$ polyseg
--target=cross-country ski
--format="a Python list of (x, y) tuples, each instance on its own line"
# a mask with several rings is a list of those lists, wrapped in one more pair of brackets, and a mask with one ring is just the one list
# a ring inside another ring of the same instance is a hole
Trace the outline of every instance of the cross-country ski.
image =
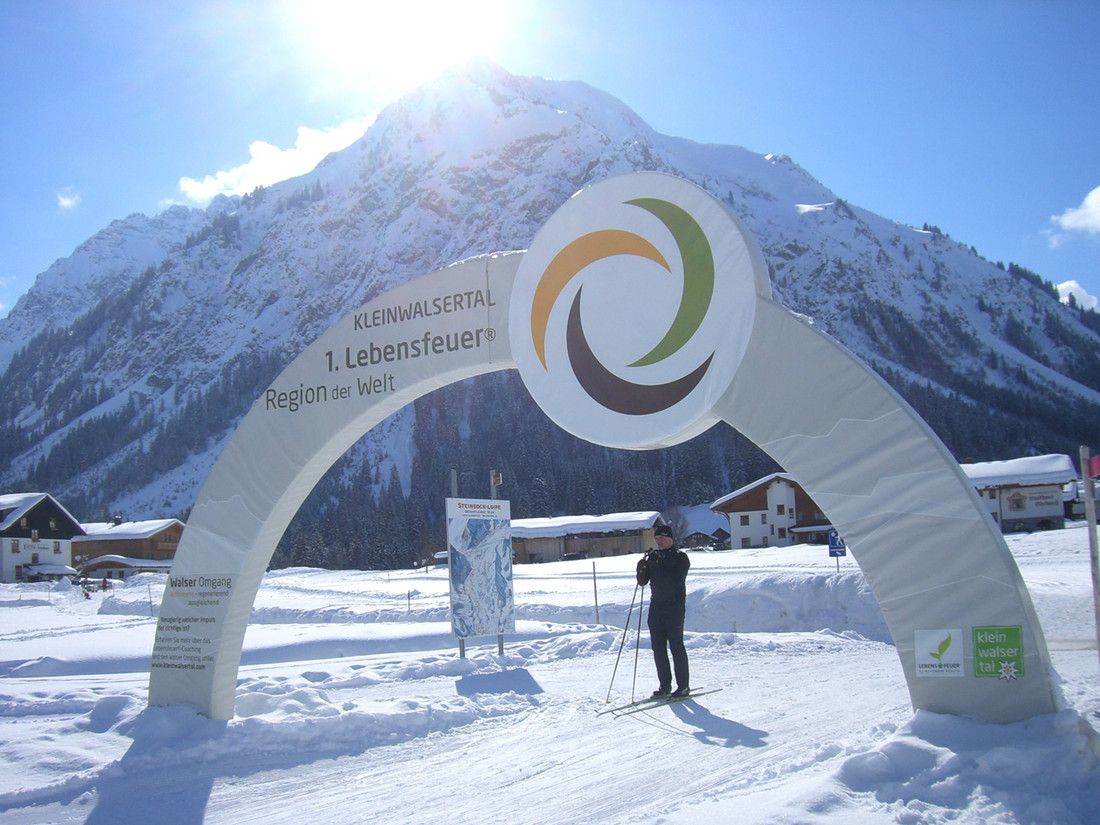
[(722, 688), (711, 688), (713, 689), (693, 690), (688, 694), (681, 696), (665, 695), (653, 697), (653, 696), (631, 702), (626, 704), (600, 710), (597, 715), (603, 715), (610, 714), (616, 717), (628, 715), (690, 700), (703, 696), (719, 692)]

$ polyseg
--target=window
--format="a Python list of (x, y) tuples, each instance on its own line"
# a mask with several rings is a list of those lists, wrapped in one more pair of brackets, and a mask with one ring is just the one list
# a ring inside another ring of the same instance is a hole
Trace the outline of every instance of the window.
[(781, 540), (786, 538), (786, 528), (779, 528), (778, 531), (778, 536)]
[(24, 529), (28, 527), (28, 520), (25, 516), (20, 519), (20, 527)]
[(53, 554), (57, 555), (61, 554), (61, 542), (54, 540), (53, 543)]
[(746, 549), (751, 547), (751, 539), (746, 537), (741, 539), (741, 548)]
[(773, 524), (770, 528), (770, 535), (775, 535), (775, 527)]
[(39, 555), (37, 552), (33, 553), (32, 554), (31, 564), (40, 564)]
[(49, 526), (51, 531), (57, 531), (57, 521), (55, 517), (49, 517)]
[(750, 522), (750, 519), (748, 515), (740, 515), (740, 526), (748, 526)]
[(761, 513), (761, 524), (767, 524), (767, 514), (765, 513)]
[(777, 515), (785, 515), (785, 504), (776, 504), (776, 511)]
[(20, 544), (18, 539), (11, 539), (11, 552), (14, 554), (20, 554)]

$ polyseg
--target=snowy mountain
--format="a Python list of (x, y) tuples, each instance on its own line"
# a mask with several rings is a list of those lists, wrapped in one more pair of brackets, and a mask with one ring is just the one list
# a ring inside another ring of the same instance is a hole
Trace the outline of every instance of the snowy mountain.
[(33, 288), (22, 297), (7, 318), (0, 322), (0, 367), (6, 367), (14, 354), (43, 330), (64, 328), (83, 315), (108, 293), (126, 288), (143, 270), (159, 264), (193, 232), (200, 230), (211, 218), (207, 211), (174, 206), (154, 218), (139, 214), (115, 221), (79, 246), (70, 257), (56, 261), (49, 269), (39, 275)]
[[(515, 77), (488, 63), (474, 63), (408, 95), (383, 111), (363, 138), (305, 175), (238, 198), (220, 198), (204, 211), (175, 207), (152, 219), (138, 215), (116, 222), (47, 270), (0, 324), (0, 488), (49, 490), (87, 520), (121, 510), (129, 519), (184, 514), (225, 439), (256, 396), (295, 354), (349, 310), (408, 278), (475, 254), (526, 247), (539, 227), (575, 190), (606, 177), (638, 169), (666, 171), (692, 180), (722, 199), (757, 237), (769, 262), (776, 299), (806, 315), (881, 372), (922, 413), (963, 461), (1072, 450), (1077, 443), (1094, 443), (1100, 403), (1100, 337), (1095, 316), (1061, 305), (1052, 286), (1027, 270), (995, 264), (933, 227), (917, 230), (846, 203), (789, 158), (660, 135), (617, 100), (584, 84)], [(494, 374), (443, 390), (398, 413), (369, 435), (322, 483), (292, 529), (286, 560), (310, 561), (318, 539), (317, 514), (350, 491), (359, 510), (340, 516), (343, 535), (366, 536), (368, 525), (387, 524), (392, 562), (413, 543), (432, 544), (449, 466), (462, 467), (464, 490), (479, 495), (488, 467), (504, 468), (514, 516), (657, 508), (716, 497), (770, 469), (769, 460), (725, 427), (658, 455), (622, 453), (575, 442), (543, 419), (514, 375)], [(486, 385), (509, 403), (486, 404)]]

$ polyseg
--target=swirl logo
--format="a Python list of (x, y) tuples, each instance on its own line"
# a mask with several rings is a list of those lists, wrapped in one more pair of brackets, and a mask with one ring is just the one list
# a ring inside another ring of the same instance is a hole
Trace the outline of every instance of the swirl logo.
[(708, 411), (729, 385), (745, 347), (752, 320), (756, 289), (747, 242), (731, 216), (709, 195), (686, 181), (655, 173), (639, 173), (607, 180), (574, 196), (545, 224), (521, 262), (512, 296), (509, 330), (514, 354), (524, 382), (544, 411), (568, 431), (600, 444), (640, 448), (667, 445), (691, 436), (713, 423)]

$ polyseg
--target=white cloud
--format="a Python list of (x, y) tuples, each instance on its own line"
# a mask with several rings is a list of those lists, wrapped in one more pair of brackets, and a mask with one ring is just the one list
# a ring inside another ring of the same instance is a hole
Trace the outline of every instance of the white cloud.
[(1087, 194), (1079, 207), (1066, 209), (1061, 215), (1051, 216), (1051, 221), (1060, 231), (1050, 230), (1046, 232), (1050, 246), (1056, 248), (1062, 245), (1069, 237), (1069, 233), (1080, 232), (1092, 235), (1100, 235), (1100, 185)]
[(325, 129), (315, 129), (303, 126), (298, 128), (296, 141), (293, 147), (282, 149), (265, 141), (255, 141), (249, 145), (250, 160), (238, 167), (213, 173), (201, 179), (182, 177), (179, 181), (179, 189), (187, 200), (200, 205), (207, 203), (219, 194), (245, 194), (261, 186), (265, 186), (310, 172), (327, 154), (347, 147), (362, 135), (374, 120), (374, 114), (364, 118), (348, 121), (338, 126)]
[(64, 211), (69, 211), (79, 205), (81, 201), (81, 194), (72, 187), (66, 187), (55, 194), (58, 207)]
[(1075, 280), (1068, 280), (1057, 285), (1060, 298), (1063, 303), (1068, 303), (1068, 297), (1072, 294), (1078, 307), (1089, 309), (1096, 309), (1099, 302), (1096, 296), (1090, 294)]

